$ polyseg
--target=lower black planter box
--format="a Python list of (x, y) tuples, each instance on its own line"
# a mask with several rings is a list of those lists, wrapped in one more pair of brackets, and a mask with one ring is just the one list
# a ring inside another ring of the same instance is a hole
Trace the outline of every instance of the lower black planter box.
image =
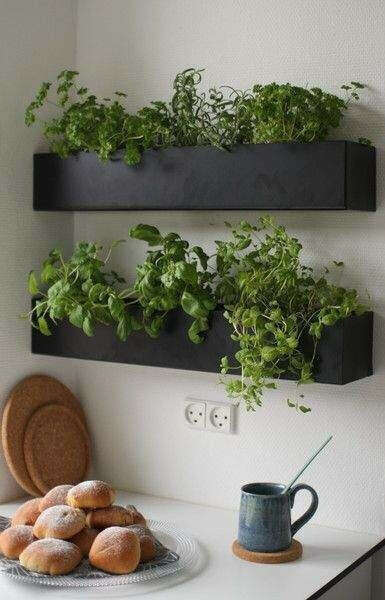
[(55, 154), (35, 154), (34, 159), (34, 186), (33, 205), (36, 210), (267, 210), (340, 210), (353, 209), (371, 211), (376, 209), (375, 173), (376, 169), (375, 149), (358, 143), (345, 141), (326, 141), (315, 143), (279, 143), (235, 146), (230, 152), (212, 147), (173, 147), (161, 150), (146, 150), (139, 165), (129, 168), (118, 155), (108, 162), (101, 162), (96, 155), (83, 152), (64, 160)]
[[(175, 311), (169, 315), (166, 330), (156, 339), (149, 338), (143, 331), (133, 333), (125, 343), (117, 339), (113, 327), (101, 326), (97, 327), (94, 337), (89, 338), (79, 329), (63, 321), (58, 327), (54, 328), (51, 336), (45, 336), (35, 329), (32, 329), (32, 352), (38, 354), (130, 364), (209, 372), (218, 372), (221, 357), (225, 355), (232, 356), (238, 349), (237, 345), (230, 337), (231, 328), (218, 309), (213, 315), (211, 328), (203, 344), (195, 345), (187, 339), (187, 330), (191, 320), (183, 311)], [(369, 312), (361, 316), (353, 316), (339, 322), (334, 326), (325, 328), (325, 332), (318, 345), (315, 367), (315, 378), (318, 383), (344, 384), (372, 375), (372, 343), (373, 313)], [(304, 340), (304, 350), (309, 341)]]

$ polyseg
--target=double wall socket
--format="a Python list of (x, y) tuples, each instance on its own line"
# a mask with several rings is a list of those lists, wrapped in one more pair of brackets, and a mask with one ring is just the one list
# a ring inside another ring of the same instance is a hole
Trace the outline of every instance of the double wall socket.
[(184, 411), (183, 415), (185, 423), (192, 428), (202, 430), (207, 430), (219, 433), (233, 433), (234, 416), (233, 414), (234, 408), (233, 404), (225, 403), (203, 401), (192, 398), (186, 398), (184, 402)]

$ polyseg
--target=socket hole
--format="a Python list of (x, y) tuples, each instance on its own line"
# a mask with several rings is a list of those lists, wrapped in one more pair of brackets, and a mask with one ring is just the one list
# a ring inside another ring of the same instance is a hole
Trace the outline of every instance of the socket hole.
[(222, 423), (219, 423), (219, 426), (222, 427)]
[(226, 419), (229, 417), (225, 416), (223, 417)]
[(193, 413), (193, 411), (189, 411), (189, 414), (192, 415)]
[(194, 419), (194, 423), (197, 423), (197, 419)]
[(218, 419), (218, 415), (217, 414), (214, 415), (216, 419), (217, 417)]
[(202, 416), (202, 412), (201, 413), (200, 411), (199, 416)]

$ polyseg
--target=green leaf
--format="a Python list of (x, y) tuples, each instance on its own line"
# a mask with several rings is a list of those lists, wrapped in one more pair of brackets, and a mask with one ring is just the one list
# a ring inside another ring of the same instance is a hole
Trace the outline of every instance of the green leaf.
[(61, 256), (61, 252), (60, 248), (53, 248), (49, 253), (49, 257), (53, 263), (54, 263), (60, 260)]
[(84, 313), (83, 308), (81, 305), (77, 305), (75, 309), (70, 312), (68, 317), (71, 324), (79, 328), (83, 328), (84, 318)]
[(124, 156), (124, 160), (127, 165), (132, 166), (136, 165), (140, 162), (141, 158), (141, 154), (139, 150), (135, 145), (133, 142), (127, 142), (125, 148)]
[(307, 407), (303, 405), (301, 405), (300, 404), (299, 409), (302, 413), (307, 413), (311, 411), (311, 408)]
[(39, 293), (39, 290), (36, 277), (34, 271), (30, 271), (28, 279), (28, 289), (29, 293), (33, 296)]
[(86, 335), (90, 337), (94, 335), (93, 322), (92, 318), (90, 316), (86, 316), (84, 319), (83, 324), (83, 330)]
[(175, 263), (175, 276), (180, 279), (186, 283), (190, 283), (193, 286), (197, 284), (197, 273), (195, 265), (181, 261)]
[(125, 306), (124, 301), (118, 298), (111, 296), (108, 299), (108, 305), (111, 314), (114, 319), (119, 322), (124, 312)]
[(287, 339), (286, 337), (286, 344), (290, 347), (288, 348), (294, 349), (298, 347), (298, 341), (296, 338), (292, 337), (288, 337)]
[(289, 399), (287, 399), (287, 403), (289, 407), (294, 408), (296, 407), (296, 403), (293, 402)]
[(199, 296), (197, 296), (192, 293), (185, 290), (182, 295), (181, 302), (182, 307), (185, 312), (196, 319), (207, 318), (209, 311), (206, 309), (202, 300)]
[(264, 361), (274, 361), (277, 357), (279, 353), (277, 349), (277, 348), (270, 346), (264, 346), (261, 350), (261, 355)]
[(122, 341), (126, 341), (130, 331), (129, 325), (125, 315), (123, 315), (120, 319), (117, 326), (117, 332), (118, 338)]
[(48, 326), (46, 319), (43, 317), (39, 317), (38, 320), (38, 326), (41, 333), (47, 336), (51, 336), (51, 332)]
[(159, 231), (156, 227), (144, 224), (139, 224), (129, 230), (129, 237), (145, 241), (151, 246), (156, 246), (162, 244), (162, 237)]
[(209, 257), (208, 256), (203, 250), (201, 247), (195, 246), (191, 248), (191, 252), (195, 254), (198, 258), (201, 265), (202, 269), (206, 270), (207, 269), (208, 261)]
[(200, 334), (205, 331), (209, 328), (208, 319), (195, 319), (192, 324), (188, 330), (188, 336), (191, 341), (196, 344), (201, 343), (205, 338)]
[(321, 320), (324, 325), (331, 326), (335, 324), (338, 319), (338, 317), (332, 314), (328, 314), (324, 316), (323, 316)]
[(221, 358), (220, 365), (220, 370), (222, 374), (226, 374), (227, 373), (229, 369), (229, 365), (228, 358), (229, 357), (225, 356)]
[(149, 324), (145, 324), (145, 330), (149, 336), (153, 338), (157, 338), (159, 335), (162, 329), (164, 324), (162, 316), (155, 316)]
[(66, 294), (67, 294), (70, 289), (70, 285), (68, 281), (63, 280), (59, 280), (50, 287), (47, 292), (48, 297), (51, 301), (56, 298), (58, 297), (62, 297)]
[(41, 272), (41, 280), (46, 283), (48, 283), (53, 280), (54, 280), (57, 275), (58, 271), (57, 270), (53, 265), (51, 259), (47, 259), (43, 264), (43, 268)]

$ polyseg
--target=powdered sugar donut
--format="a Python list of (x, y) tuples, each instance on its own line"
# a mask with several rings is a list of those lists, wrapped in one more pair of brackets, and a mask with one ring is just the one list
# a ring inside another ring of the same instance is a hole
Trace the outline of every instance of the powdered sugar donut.
[(41, 512), (53, 506), (60, 505), (65, 505), (68, 492), (74, 486), (70, 485), (60, 485), (51, 489), (40, 501), (39, 508)]
[(89, 555), (89, 561), (95, 567), (109, 573), (118, 574), (125, 574), (130, 573), (136, 569), (139, 563), (140, 557), (140, 544), (138, 536), (127, 528), (121, 527), (111, 527), (102, 531), (95, 540), (91, 548)]
[(25, 525), (18, 525), (5, 529), (0, 535), (0, 550), (8, 559), (18, 559), (22, 551), (36, 539), (33, 534), (33, 527)]
[(100, 529), (103, 529), (114, 526), (124, 526), (133, 524), (133, 518), (131, 513), (123, 507), (115, 505), (110, 507), (97, 509), (89, 511), (86, 517), (86, 523), (88, 527), (92, 527)]
[(47, 509), (39, 516), (34, 526), (34, 535), (38, 538), (48, 538), (69, 539), (85, 527), (85, 513), (79, 509), (73, 508), (66, 505), (58, 505)]
[(116, 494), (113, 488), (108, 484), (104, 482), (96, 480), (82, 482), (75, 486), (68, 492), (67, 499), (67, 504), (74, 507), (81, 508), (87, 508), (91, 509), (108, 507), (114, 502)]
[(31, 571), (53, 575), (62, 575), (70, 573), (79, 564), (82, 559), (82, 554), (78, 547), (71, 543), (60, 539), (50, 539), (48, 538), (35, 541), (26, 548), (20, 555), (20, 562), (22, 566)]
[(40, 497), (29, 500), (20, 506), (15, 513), (12, 518), (11, 522), (12, 526), (21, 525), (34, 525), (37, 519), (40, 514), (40, 510), (39, 506), (42, 498)]
[(145, 526), (138, 524), (134, 524), (127, 527), (130, 531), (132, 531), (138, 536), (140, 544), (140, 562), (147, 562), (154, 559), (156, 554), (155, 538), (149, 529)]

